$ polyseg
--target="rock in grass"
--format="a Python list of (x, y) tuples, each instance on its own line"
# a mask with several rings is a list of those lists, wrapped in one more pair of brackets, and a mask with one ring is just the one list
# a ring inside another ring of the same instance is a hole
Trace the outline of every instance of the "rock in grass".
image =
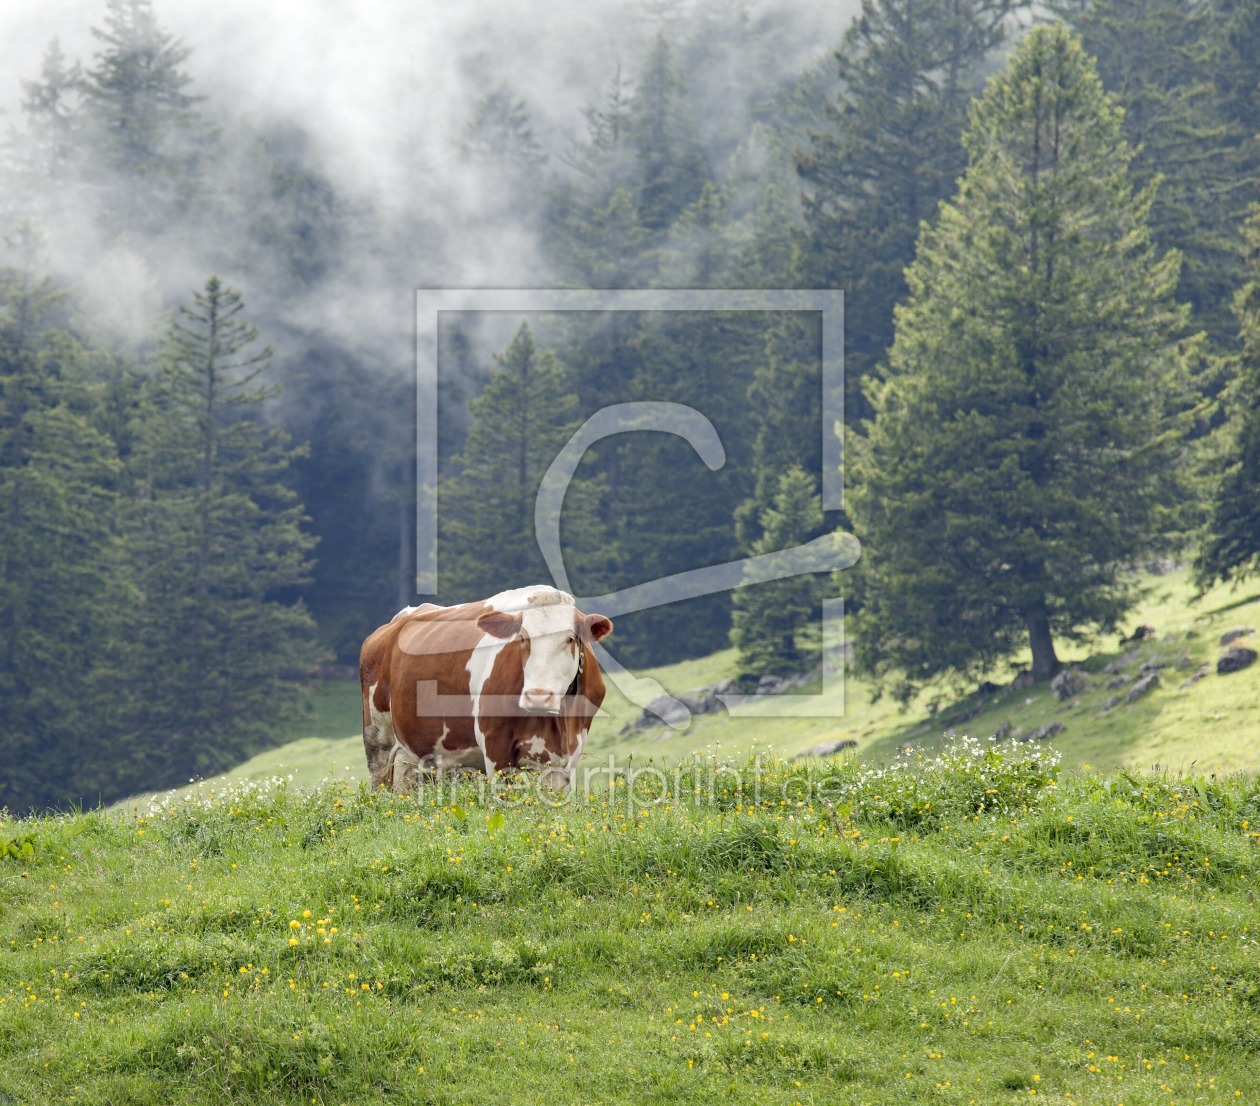
[(1051, 682), (1051, 690), (1059, 701), (1065, 701), (1074, 697), (1084, 689), (1087, 679), (1084, 673), (1078, 669), (1071, 668), (1062, 670)]
[(1219, 642), (1221, 646), (1227, 646), (1240, 639), (1255, 634), (1254, 628), (1246, 627), (1239, 627), (1230, 630), (1221, 635)]
[(1234, 645), (1227, 649), (1225, 653), (1218, 659), (1216, 667), (1218, 674), (1229, 674), (1249, 667), (1257, 659), (1257, 651), (1247, 647)]
[(1158, 671), (1150, 671), (1135, 682), (1124, 696), (1124, 703), (1131, 703), (1146, 694), (1160, 683)]
[(1201, 666), (1180, 685), (1180, 690), (1187, 690), (1210, 673), (1211, 667), (1210, 663), (1204, 662)]
[(857, 747), (857, 741), (850, 739), (837, 739), (820, 741), (797, 755), (796, 759), (813, 756), (822, 758), (832, 756), (844, 751)]
[(1018, 738), (1019, 742), (1028, 743), (1044, 740), (1056, 736), (1064, 731), (1066, 727), (1059, 721), (1053, 721)]
[(1105, 674), (1123, 672), (1139, 659), (1141, 653), (1141, 649), (1133, 649), (1107, 663), (1102, 670)]
[(1123, 647), (1139, 643), (1154, 637), (1156, 633), (1155, 627), (1150, 624), (1141, 624), (1131, 634), (1126, 637), (1120, 637), (1119, 642), (1120, 646)]

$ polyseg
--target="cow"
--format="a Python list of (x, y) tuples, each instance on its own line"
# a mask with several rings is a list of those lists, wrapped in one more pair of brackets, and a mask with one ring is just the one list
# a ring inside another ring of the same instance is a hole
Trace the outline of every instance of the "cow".
[(604, 700), (605, 687), (592, 646), (612, 632), (612, 623), (606, 616), (579, 612), (572, 596), (553, 587), (538, 585), (501, 592), (483, 601), (445, 607), (429, 604), (405, 608), (365, 639), (360, 656), (364, 747), (372, 785), (399, 790), (411, 783), (418, 769), (477, 768), (489, 774), (526, 765), (539, 768), (544, 783), (561, 790), (569, 787), (593, 717)]

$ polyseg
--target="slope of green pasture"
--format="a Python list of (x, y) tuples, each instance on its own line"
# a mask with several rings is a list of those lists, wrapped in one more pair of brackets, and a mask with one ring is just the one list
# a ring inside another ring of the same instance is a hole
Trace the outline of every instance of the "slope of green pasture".
[(243, 783), (130, 816), (101, 812), (0, 825), (0, 839), (34, 854), (0, 859), (0, 1092), (11, 1104), (459, 1104), (739, 1103), (1146, 1104), (1255, 1102), (1260, 1082), (1260, 925), (1253, 889), (1260, 878), (1260, 785), (1254, 780), (1058, 773), (1039, 747), (955, 747), (942, 764), (911, 756), (882, 771), (848, 760), (737, 768), (696, 759), (674, 781), (676, 798), (662, 803), (653, 777), (566, 801), (544, 800), (519, 781), (498, 808), (480, 804), (473, 780), (399, 797), (332, 782), (306, 790)]
[[(875, 702), (870, 683), (847, 672), (842, 685), (818, 696), (819, 717), (781, 718), (778, 697), (768, 697), (733, 717), (720, 713), (698, 717), (684, 735), (663, 728), (616, 736), (626, 714), (619, 704), (606, 725), (598, 724), (591, 749), (668, 760), (705, 745), (739, 756), (757, 746), (792, 755), (823, 739), (856, 740), (858, 755), (872, 761), (889, 760), (906, 743), (932, 748), (949, 731), (985, 736), (1007, 723), (1025, 733), (1059, 720), (1066, 729), (1053, 740), (1068, 765), (1192, 768), (1211, 771), (1260, 770), (1260, 664), (1225, 677), (1215, 674), (1221, 632), (1237, 627), (1260, 629), (1260, 590), (1219, 587), (1197, 601), (1185, 570), (1146, 578), (1148, 593), (1126, 625), (1130, 629), (1144, 623), (1155, 626), (1157, 636), (1137, 647), (1119, 648), (1115, 637), (1091, 647), (1071, 646), (1061, 649), (1063, 660), (1082, 665), (1089, 675), (1085, 690), (1069, 705), (1057, 701), (1046, 683), (1024, 690), (968, 695), (952, 701), (948, 695), (925, 693), (904, 713), (886, 699)], [(1158, 686), (1131, 704), (1120, 703), (1101, 714), (1109, 698), (1124, 696), (1127, 687), (1109, 688), (1108, 683), (1122, 674), (1132, 680), (1144, 662), (1164, 663)], [(681, 691), (713, 681), (690, 680), (691, 673), (663, 671), (658, 677), (672, 690)], [(1211, 673), (1183, 691), (1181, 684), (1203, 663), (1211, 664)], [(735, 671), (735, 654), (730, 651), (705, 660), (724, 660), (726, 675)], [(1104, 673), (1103, 667), (1128, 657), (1120, 673)], [(993, 673), (993, 683), (1009, 685), (1012, 672)], [(1242, 642), (1260, 649), (1255, 637)], [(818, 684), (801, 690), (818, 693)]]
[[(1158, 766), (1200, 771), (1260, 771), (1260, 664), (1226, 677), (1214, 673), (1221, 632), (1239, 626), (1260, 627), (1260, 590), (1219, 587), (1196, 602), (1186, 571), (1145, 578), (1149, 593), (1126, 625), (1130, 629), (1144, 622), (1156, 627), (1156, 637), (1134, 649), (1120, 649), (1114, 637), (1096, 646), (1063, 649), (1065, 659), (1083, 665), (1090, 675), (1085, 691), (1067, 707), (1053, 698), (1047, 685), (951, 700), (947, 695), (925, 694), (904, 713), (890, 699), (874, 700), (870, 683), (849, 673), (824, 692), (817, 683), (801, 689), (805, 717), (783, 717), (785, 701), (773, 696), (740, 708), (734, 718), (723, 711), (695, 718), (684, 733), (662, 727), (619, 734), (640, 712), (610, 680), (605, 706), (593, 729), (586, 766), (593, 774), (607, 767), (609, 756), (621, 767), (631, 757), (637, 762), (672, 763), (700, 748), (740, 757), (759, 750), (791, 756), (822, 740), (855, 740), (859, 757), (876, 762), (889, 760), (905, 744), (933, 748), (947, 731), (985, 736), (1007, 723), (1025, 733), (1058, 720), (1066, 729), (1053, 740), (1069, 767)], [(303, 785), (327, 778), (364, 779), (359, 694), (355, 681), (329, 681), (318, 686), (312, 717), (294, 720), (288, 732), (298, 739), (257, 755), (218, 780), (259, 780), (281, 775)], [(635, 674), (656, 681), (675, 694), (711, 685), (737, 672), (736, 652), (728, 649), (709, 656)], [(1145, 661), (1163, 661), (1160, 684), (1145, 697), (1100, 714), (1106, 700), (1125, 691), (1106, 687), (1114, 675), (1101, 669), (1126, 655), (1130, 679)], [(1179, 686), (1205, 661), (1214, 667), (1210, 674), (1183, 692)], [(1011, 671), (993, 674), (994, 683), (1009, 684)], [(145, 805), (148, 795), (135, 797), (120, 806)], [(939, 698), (939, 708), (929, 714), (929, 704)]]

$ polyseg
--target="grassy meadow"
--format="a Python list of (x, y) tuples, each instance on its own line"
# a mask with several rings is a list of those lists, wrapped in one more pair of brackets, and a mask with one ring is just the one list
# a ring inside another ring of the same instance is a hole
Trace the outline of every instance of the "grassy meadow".
[(912, 753), (879, 770), (852, 760), (733, 766), (692, 757), (665, 782), (651, 773), (555, 804), (518, 782), (491, 806), (472, 780), (396, 797), (335, 780), (304, 790), (277, 783), (208, 787), (130, 815), (100, 811), (4, 824), (0, 838), (15, 846), (0, 868), (0, 1102), (45, 1103), (681, 1103), (1234, 1103), (1260, 1099), (1260, 784), (1251, 777), (1060, 773), (1054, 753), (1036, 746), (962, 741), (935, 758)]
[[(364, 788), (357, 688), (349, 681), (324, 683), (285, 744), (217, 779), (103, 809), (0, 823), (0, 1105), (270, 1103), (942, 1103), (1154, 1104), (1260, 1102), (1260, 666), (1179, 689), (1185, 674), (1216, 658), (1221, 631), (1256, 622), (1255, 595), (1218, 592), (1193, 605), (1185, 575), (1158, 576), (1134, 621), (1154, 624), (1156, 637), (1128, 650), (1106, 647), (1072, 657), (1089, 675), (1084, 692), (1065, 706), (1042, 687), (974, 693), (900, 711), (849, 674), (831, 718), (775, 718), (773, 698), (736, 717), (702, 716), (682, 735), (659, 729), (616, 735), (638, 710), (612, 689), (588, 760), (597, 770), (612, 753), (618, 769), (568, 799), (536, 793), (532, 777), (504, 781), (496, 797), (481, 776), (445, 780), (403, 797)], [(648, 673), (676, 693), (710, 684), (735, 670), (730, 652)], [(1160, 685), (1136, 702), (1103, 711), (1112, 679), (1163, 662)], [(1051, 743), (997, 742), (986, 737), (1005, 721), (1024, 731), (1057, 719), (1066, 727)], [(825, 737), (853, 737), (857, 756), (795, 760), (792, 754)]]
[[(781, 718), (775, 696), (744, 707), (733, 717), (723, 712), (696, 717), (684, 732), (658, 728), (622, 734), (618, 732), (640, 713), (612, 684), (592, 733), (588, 759), (605, 764), (610, 754), (622, 766), (630, 756), (639, 762), (674, 763), (700, 749), (742, 758), (759, 750), (789, 757), (824, 739), (856, 740), (858, 756), (870, 762), (887, 762), (907, 743), (923, 750), (933, 750), (949, 731), (987, 737), (1006, 723), (1027, 732), (1057, 720), (1066, 728), (1053, 739), (1066, 767), (1169, 769), (1180, 772), (1260, 771), (1260, 665), (1223, 677), (1213, 672), (1184, 691), (1180, 685), (1203, 663), (1215, 664), (1220, 634), (1239, 625), (1260, 629), (1260, 590), (1218, 587), (1196, 601), (1187, 573), (1182, 571), (1144, 578), (1147, 594), (1126, 625), (1130, 630), (1143, 622), (1156, 627), (1156, 637), (1133, 648), (1120, 648), (1113, 637), (1090, 648), (1068, 646), (1062, 655), (1088, 672), (1086, 689), (1068, 706), (1057, 701), (1045, 684), (1017, 692), (959, 695), (926, 694), (904, 711), (887, 698), (877, 700), (869, 683), (851, 672), (824, 693), (817, 683), (799, 690), (814, 697), (817, 717)], [(360, 731), (361, 708), (357, 681), (328, 681), (317, 686), (310, 716), (295, 720), (279, 739), (287, 742), (253, 757), (216, 781), (261, 781), (280, 775), (304, 786), (331, 778), (354, 781), (366, 778)], [(641, 672), (674, 693), (685, 693), (737, 674), (737, 656), (732, 648), (707, 657)], [(1099, 713), (1108, 700), (1124, 691), (1106, 686), (1115, 676), (1102, 670), (1125, 659), (1121, 674), (1133, 675), (1144, 662), (1165, 663), (1159, 685), (1139, 700)], [(145, 795), (118, 805), (123, 808), (143, 806), (154, 796)], [(994, 683), (1010, 683), (1010, 671), (993, 673)]]

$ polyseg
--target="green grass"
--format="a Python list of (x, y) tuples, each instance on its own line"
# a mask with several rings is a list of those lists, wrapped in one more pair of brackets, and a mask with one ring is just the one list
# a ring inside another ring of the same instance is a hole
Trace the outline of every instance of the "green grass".
[[(617, 732), (640, 713), (613, 685), (592, 731), (588, 760), (598, 764), (609, 758), (673, 763), (699, 749), (719, 750), (725, 756), (745, 756), (759, 749), (790, 756), (825, 738), (856, 740), (860, 757), (871, 762), (889, 761), (906, 743), (931, 751), (949, 730), (985, 737), (1007, 722), (1027, 732), (1058, 719), (1067, 727), (1054, 741), (1068, 766), (1147, 768), (1161, 766), (1180, 771), (1260, 771), (1260, 664), (1230, 676), (1211, 674), (1184, 692), (1179, 686), (1202, 662), (1215, 663), (1220, 633), (1241, 624), (1260, 628), (1260, 592), (1219, 587), (1196, 602), (1186, 571), (1146, 578), (1148, 594), (1126, 625), (1149, 623), (1157, 627), (1157, 637), (1139, 648), (1128, 667), (1132, 672), (1145, 660), (1167, 660), (1160, 686), (1138, 701), (1101, 714), (1100, 707), (1114, 694), (1100, 668), (1126, 654), (1112, 638), (1093, 647), (1064, 649), (1065, 659), (1084, 665), (1092, 674), (1085, 690), (1069, 708), (1056, 701), (1045, 684), (1025, 691), (960, 697), (925, 694), (904, 713), (890, 699), (875, 701), (870, 683), (847, 672), (842, 684), (820, 695), (818, 684), (800, 690), (815, 696), (816, 718), (776, 718), (780, 703), (772, 696), (732, 718), (723, 712), (696, 718), (685, 733), (661, 728), (622, 735)], [(295, 720), (277, 739), (294, 739), (240, 765), (219, 780), (261, 780), (279, 776), (307, 785), (326, 778), (365, 779), (358, 684), (353, 681), (328, 681), (317, 687), (312, 716)], [(710, 685), (738, 671), (734, 649), (641, 673), (677, 693)], [(143, 806), (153, 796), (142, 795), (119, 806)], [(1009, 683), (1010, 670), (992, 674), (995, 682)], [(942, 699), (938, 711), (928, 713), (933, 698)]]
[[(1046, 683), (1021, 692), (952, 697), (941, 693), (924, 694), (904, 712), (887, 699), (876, 701), (870, 683), (847, 672), (843, 687), (819, 697), (823, 718), (776, 718), (774, 697), (749, 709), (746, 717), (701, 716), (684, 735), (662, 730), (616, 737), (616, 732), (635, 712), (621, 701), (613, 702), (607, 722), (597, 722), (591, 751), (672, 759), (705, 745), (738, 755), (769, 746), (789, 756), (823, 739), (850, 739), (858, 742), (858, 755), (870, 761), (888, 761), (907, 743), (934, 749), (948, 731), (987, 737), (1006, 721), (1027, 733), (1057, 719), (1066, 730), (1054, 740), (1068, 766), (1172, 767), (1177, 770), (1260, 771), (1260, 664), (1228, 676), (1215, 675), (1219, 634), (1238, 625), (1260, 629), (1260, 591), (1218, 587), (1197, 601), (1186, 571), (1145, 578), (1147, 594), (1127, 622), (1129, 630), (1144, 622), (1156, 626), (1157, 636), (1137, 649), (1127, 670), (1133, 672), (1146, 660), (1168, 661), (1159, 686), (1136, 702), (1098, 713), (1107, 699), (1125, 689), (1108, 690), (1101, 667), (1133, 651), (1119, 648), (1115, 636), (1095, 645), (1060, 648), (1063, 659), (1091, 670), (1088, 686), (1070, 707), (1056, 701)], [(673, 691), (697, 687), (735, 672), (736, 655), (732, 649), (712, 657), (652, 673)], [(1203, 662), (1212, 663), (1213, 672), (1184, 692), (1182, 682)], [(994, 683), (1010, 683), (1011, 670), (993, 673)], [(936, 713), (928, 709), (933, 700), (941, 701)]]
[(1260, 1094), (1260, 786), (1255, 779), (1059, 772), (1045, 749), (954, 745), (942, 761), (913, 755), (882, 771), (851, 761), (731, 766), (700, 758), (682, 766), (673, 800), (652, 804), (660, 783), (649, 775), (552, 806), (519, 784), (499, 809), (479, 803), (476, 779), (440, 795), (388, 796), (334, 781), (309, 789), (247, 782), (171, 801), (135, 816), (100, 811), (0, 826), (0, 842), (30, 840), (34, 856), (0, 858), (0, 1095), (9, 1103), (547, 1103), (1107, 1103), (1255, 1102)]

